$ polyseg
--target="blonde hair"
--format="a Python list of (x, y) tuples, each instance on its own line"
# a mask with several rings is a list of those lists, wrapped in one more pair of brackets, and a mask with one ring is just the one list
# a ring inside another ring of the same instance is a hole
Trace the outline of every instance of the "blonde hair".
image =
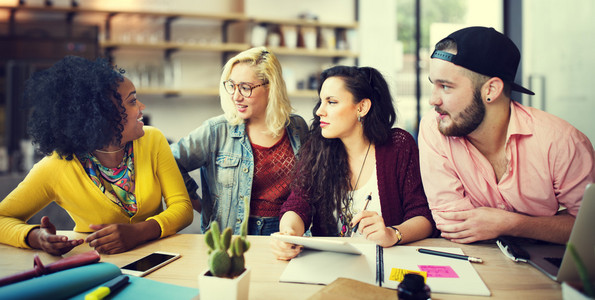
[[(288, 123), (290, 114), (293, 110), (290, 103), (285, 82), (282, 76), (282, 68), (276, 56), (264, 47), (257, 47), (243, 51), (229, 60), (224, 66), (220, 82), (228, 80), (232, 69), (236, 64), (244, 63), (252, 66), (257, 76), (262, 83), (269, 83), (263, 87), (268, 89), (268, 102), (265, 114), (266, 124), (267, 128), (275, 137), (281, 135)], [(230, 94), (226, 92), (222, 83), (219, 90), (221, 105), (226, 118), (231, 125), (238, 125), (245, 122), (238, 114)]]

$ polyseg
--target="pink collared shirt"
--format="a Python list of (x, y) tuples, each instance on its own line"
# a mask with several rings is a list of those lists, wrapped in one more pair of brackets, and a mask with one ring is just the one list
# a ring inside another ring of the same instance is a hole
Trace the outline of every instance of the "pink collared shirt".
[(445, 220), (437, 216), (436, 211), (463, 211), (478, 207), (492, 207), (533, 216), (553, 216), (558, 210), (560, 205), (566, 207), (572, 216), (576, 216), (587, 184), (595, 181), (595, 153), (592, 145), (586, 136), (564, 120), (545, 112), (511, 101), (511, 115), (508, 128), (506, 145), (507, 169), (499, 183), (489, 161), (465, 138), (443, 136), (437, 129), (436, 113), (429, 113), (421, 120), (419, 136), (420, 165), (423, 184), (432, 213), (437, 224), (446, 224)]

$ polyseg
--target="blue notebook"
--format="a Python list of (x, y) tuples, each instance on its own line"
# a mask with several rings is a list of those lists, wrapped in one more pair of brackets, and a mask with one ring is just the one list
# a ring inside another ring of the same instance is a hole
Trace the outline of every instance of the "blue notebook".
[[(110, 280), (122, 274), (120, 270), (116, 265), (109, 263), (97, 263), (62, 271), (5, 286), (0, 288), (0, 299), (84, 299), (85, 295)], [(129, 276), (129, 283), (124, 287), (118, 291), (109, 295), (110, 299), (191, 299), (198, 295), (198, 289), (174, 285), (160, 282), (145, 278)]]

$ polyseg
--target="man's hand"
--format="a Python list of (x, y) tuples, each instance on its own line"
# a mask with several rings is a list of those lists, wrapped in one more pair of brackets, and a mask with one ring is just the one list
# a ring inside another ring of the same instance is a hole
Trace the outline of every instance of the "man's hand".
[(437, 224), (437, 228), (442, 232), (442, 237), (448, 239), (453, 242), (462, 243), (470, 243), (483, 240), (494, 239), (509, 232), (514, 225), (516, 219), (519, 215), (515, 213), (499, 209), (486, 207), (480, 207), (471, 210), (456, 212), (437, 212), (438, 215), (448, 221), (450, 221), (448, 225), (442, 224)]
[(67, 236), (60, 235), (56, 235), (56, 228), (50, 221), (49, 217), (45, 216), (41, 220), (40, 228), (32, 230), (28, 235), (27, 240), (30, 246), (37, 249), (40, 249), (50, 254), (59, 256), (68, 252), (77, 246), (83, 243), (83, 239), (69, 240)]

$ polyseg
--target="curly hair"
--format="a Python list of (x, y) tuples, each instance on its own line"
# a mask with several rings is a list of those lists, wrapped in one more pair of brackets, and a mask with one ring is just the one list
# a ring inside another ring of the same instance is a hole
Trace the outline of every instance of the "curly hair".
[[(248, 64), (252, 66), (258, 77), (263, 83), (269, 83), (264, 87), (269, 90), (268, 103), (266, 110), (266, 124), (268, 129), (275, 137), (283, 134), (285, 128), (289, 122), (290, 114), (293, 110), (288, 96), (285, 82), (283, 78), (281, 65), (276, 56), (265, 47), (255, 47), (242, 52), (230, 59), (224, 66), (221, 76), (221, 82), (228, 80), (233, 67), (238, 64), (243, 63)], [(221, 105), (227, 119), (231, 125), (238, 125), (244, 122), (239, 116), (233, 101), (222, 85), (220, 85), (220, 95)]]
[[(317, 221), (324, 235), (337, 235), (337, 221), (332, 212), (339, 214), (342, 206), (347, 206), (347, 193), (354, 188), (350, 184), (351, 173), (347, 155), (344, 144), (339, 138), (329, 139), (322, 137), (320, 122), (320, 117), (315, 114), (321, 104), (320, 98), (313, 110), (314, 119), (310, 127), (310, 138), (300, 149), (295, 179), (293, 187), (305, 194), (311, 206)], [(396, 120), (396, 113), (387, 83), (383, 77), (376, 69), (369, 67), (360, 67), (336, 66), (322, 72), (320, 84), (318, 91), (319, 96), (324, 81), (331, 77), (337, 77), (342, 79), (347, 90), (353, 95), (354, 103), (358, 103), (365, 99), (370, 99), (372, 104), (370, 110), (362, 120), (363, 133), (370, 142), (376, 145), (381, 145), (390, 139), (390, 131)]]
[(122, 120), (126, 118), (121, 96), (117, 91), (120, 84), (124, 79), (123, 74), (124, 70), (116, 68), (109, 64), (107, 60), (101, 58), (91, 61), (81, 57), (67, 56), (48, 69), (34, 73), (25, 83), (24, 99), (31, 108), (31, 112), (28, 124), (28, 132), (39, 152), (45, 155), (55, 152), (62, 158), (69, 160), (88, 152), (105, 147), (111, 143), (120, 143), (123, 129)]

